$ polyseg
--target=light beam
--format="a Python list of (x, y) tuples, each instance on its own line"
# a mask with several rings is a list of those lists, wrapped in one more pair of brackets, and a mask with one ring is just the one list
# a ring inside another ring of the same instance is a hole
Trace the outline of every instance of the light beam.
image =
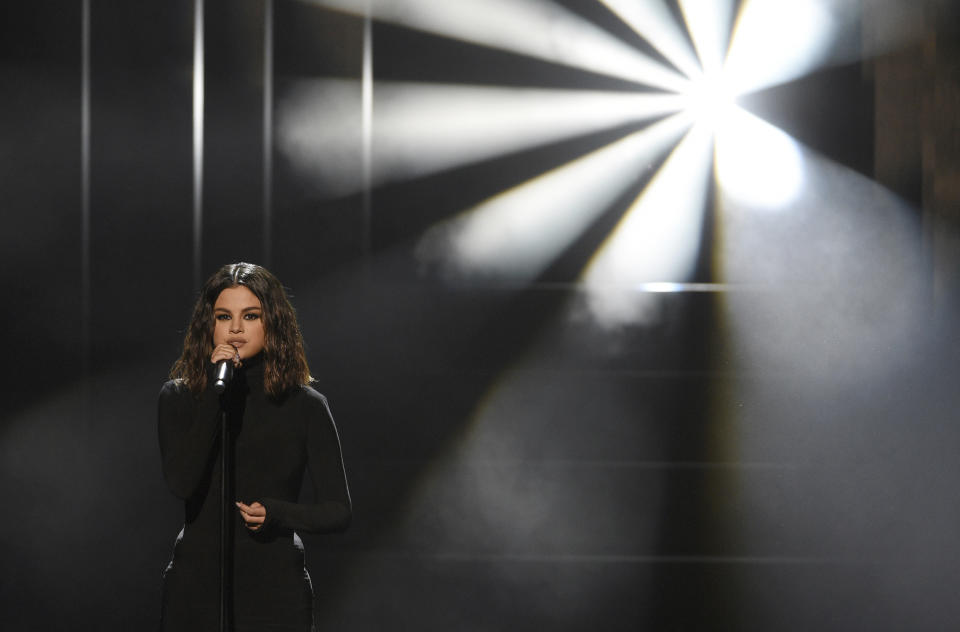
[(703, 74), (710, 76), (718, 75), (723, 67), (726, 54), (731, 23), (733, 16), (733, 0), (680, 0), (679, 4), (701, 63)]
[(824, 59), (832, 42), (837, 23), (833, 19), (829, 10), (830, 2), (823, 0), (745, 0), (735, 27), (727, 57), (726, 71), (733, 91), (740, 94), (754, 91), (794, 79), (808, 72)]
[(639, 2), (635, 0), (599, 0), (612, 12), (663, 55), (667, 59), (688, 77), (694, 77), (701, 73), (701, 66), (696, 56), (690, 47), (685, 35), (676, 21), (662, 2)]
[(319, 5), (357, 15), (364, 15), (368, 7), (373, 18), (446, 37), (529, 56), (560, 64), (669, 90), (683, 89), (683, 77), (596, 26), (554, 3), (543, 0), (457, 0), (451, 3), (432, 0), (305, 0)]
[(370, 109), (361, 107), (362, 86), (351, 80), (319, 80), (299, 83), (283, 100), (278, 133), (280, 148), (298, 169), (329, 195), (343, 195), (359, 190), (368, 167), (371, 185), (414, 178), (576, 136), (596, 132), (681, 110), (685, 102), (681, 96), (569, 90), (527, 89), (456, 85), (377, 82), (373, 97), (372, 146), (374, 150), (372, 165), (361, 164), (361, 113)]
[(418, 246), (418, 257), (425, 262), (438, 262), (445, 275), (455, 278), (482, 277), (513, 281), (530, 281), (545, 269), (584, 229), (649, 168), (650, 163), (680, 138), (690, 123), (688, 117), (678, 114), (503, 193), (428, 231)]
[(712, 155), (712, 131), (705, 124), (697, 124), (674, 150), (661, 169), (635, 201), (582, 274), (581, 279), (586, 288), (588, 306), (596, 321), (607, 328), (643, 322), (647, 314), (644, 294), (636, 291), (640, 284), (683, 281), (688, 279), (698, 254)]

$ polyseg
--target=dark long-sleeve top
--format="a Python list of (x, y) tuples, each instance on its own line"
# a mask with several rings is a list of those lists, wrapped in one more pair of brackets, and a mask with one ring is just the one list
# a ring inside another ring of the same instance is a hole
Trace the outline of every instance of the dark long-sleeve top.
[[(266, 523), (255, 532), (245, 528), (232, 502), (229, 509), (234, 515), (233, 534), (234, 581), (238, 608), (256, 601), (256, 613), (267, 615), (272, 602), (283, 601), (283, 595), (267, 600), (264, 590), (275, 591), (287, 585), (286, 593), (302, 593), (304, 571), (301, 545), (294, 531), (318, 533), (343, 531), (351, 520), (351, 502), (343, 465), (338, 434), (326, 398), (308, 385), (295, 388), (279, 399), (270, 398), (263, 389), (263, 360), (260, 356), (246, 360), (222, 396), (217, 394), (210, 383), (198, 398), (181, 381), (169, 380), (160, 391), (158, 425), (163, 474), (170, 490), (185, 501), (185, 524), (165, 577), (164, 618), (169, 621), (195, 616), (197, 603), (204, 601), (208, 607), (216, 592), (198, 596), (197, 586), (216, 586), (219, 532), (220, 409), (227, 410), (234, 475), (228, 483), (232, 500), (261, 503), (266, 509)], [(305, 471), (309, 473), (314, 493), (314, 502), (298, 502)]]
[[(206, 499), (208, 490), (204, 483), (209, 479), (219, 443), (219, 413), (222, 397), (232, 413), (231, 426), (235, 432), (235, 498), (248, 503), (258, 501), (267, 508), (268, 527), (277, 525), (304, 532), (330, 532), (343, 530), (350, 523), (351, 507), (338, 434), (326, 398), (308, 385), (290, 392), (282, 401), (274, 401), (264, 393), (262, 360), (258, 357), (249, 361), (230, 387), (248, 391), (242, 399), (230, 391), (220, 397), (209, 385), (198, 400), (181, 382), (171, 380), (162, 387), (159, 400), (159, 435), (164, 477), (171, 492), (189, 503)], [(312, 504), (297, 504), (304, 468), (308, 468), (316, 498)]]

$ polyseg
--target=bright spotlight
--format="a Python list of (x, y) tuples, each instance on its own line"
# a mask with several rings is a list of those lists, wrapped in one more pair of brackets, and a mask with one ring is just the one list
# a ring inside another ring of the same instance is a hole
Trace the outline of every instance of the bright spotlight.
[(691, 82), (689, 87), (685, 94), (686, 108), (694, 120), (706, 124), (708, 128), (715, 131), (730, 117), (731, 111), (735, 105), (736, 94), (721, 71), (707, 75), (703, 75)]

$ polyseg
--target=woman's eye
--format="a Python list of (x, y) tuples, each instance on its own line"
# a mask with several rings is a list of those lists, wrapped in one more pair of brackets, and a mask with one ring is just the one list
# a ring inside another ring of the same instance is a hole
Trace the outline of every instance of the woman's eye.
[(229, 318), (231, 317), (227, 314), (217, 314), (215, 317), (216, 319), (222, 321), (231, 319)]
[(260, 314), (256, 313), (248, 313), (243, 316), (247, 320), (256, 320), (260, 318)]

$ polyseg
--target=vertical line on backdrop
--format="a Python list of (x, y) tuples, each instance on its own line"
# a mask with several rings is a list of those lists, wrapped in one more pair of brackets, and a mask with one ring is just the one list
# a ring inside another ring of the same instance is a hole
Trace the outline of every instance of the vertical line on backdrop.
[(263, 224), (262, 228), (263, 242), (263, 249), (262, 253), (264, 265), (270, 267), (272, 263), (272, 180), (273, 165), (272, 161), (273, 153), (273, 0), (266, 0), (264, 4), (264, 49), (263, 82), (263, 172), (262, 179), (263, 193), (262, 206)]
[(92, 335), (91, 211), (90, 206), (91, 182), (91, 59), (90, 0), (84, 0), (82, 5), (81, 26), (81, 257), (80, 265), (81, 273), (81, 347), (80, 351), (81, 375), (83, 387), (83, 411), (84, 419), (88, 419), (89, 405), (88, 389), (91, 370)]
[(202, 207), (203, 151), (204, 79), (204, 41), (203, 37), (204, 25), (204, 0), (195, 0), (194, 62), (193, 85), (193, 286), (198, 289), (201, 281)]
[(362, 255), (369, 255), (371, 248), (372, 197), (372, 153), (373, 77), (373, 57), (372, 24), (370, 6), (368, 1), (365, 8), (363, 34), (362, 80), (362, 176), (363, 180), (362, 209)]

